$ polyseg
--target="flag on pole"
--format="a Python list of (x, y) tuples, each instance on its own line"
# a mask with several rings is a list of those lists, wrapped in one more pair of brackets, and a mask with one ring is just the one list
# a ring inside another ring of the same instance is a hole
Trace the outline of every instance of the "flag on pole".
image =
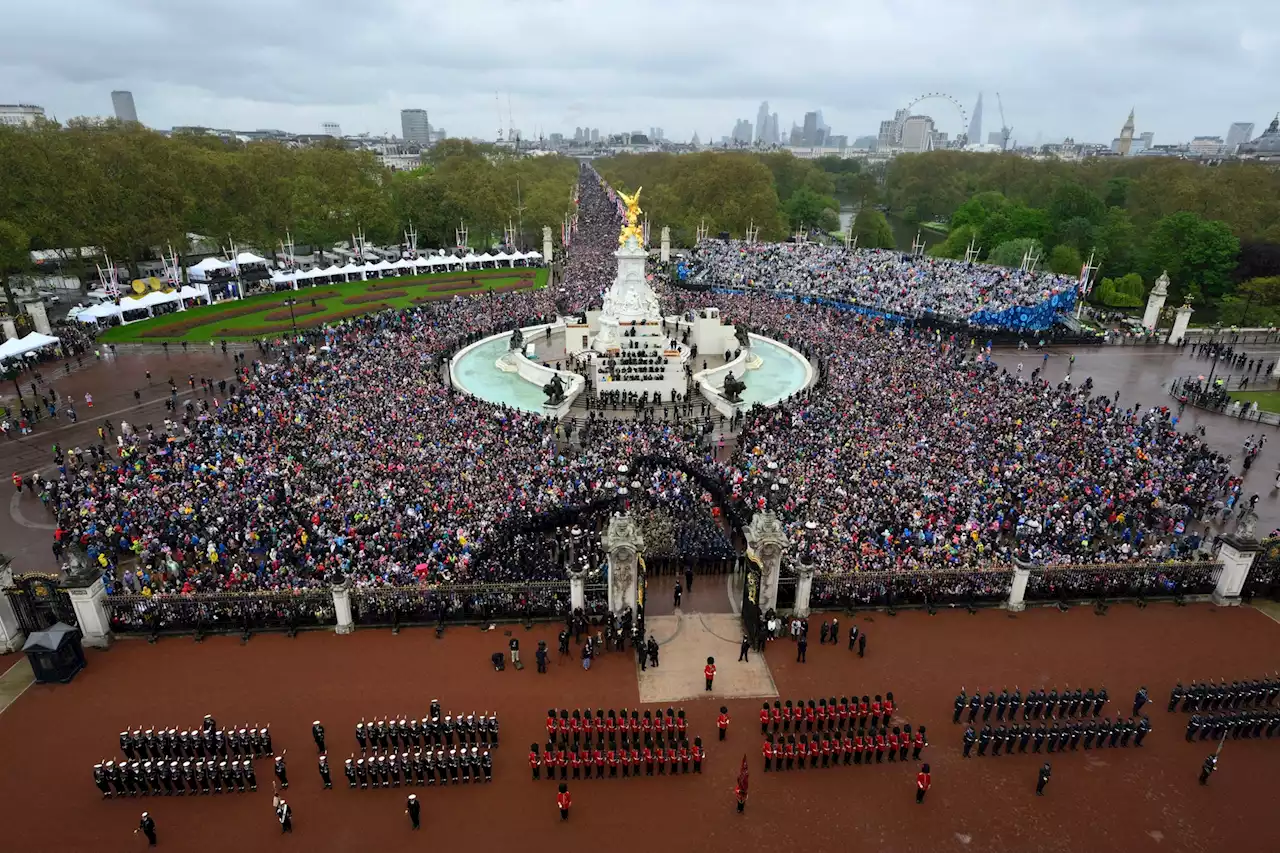
[(1082, 266), (1079, 282), (1079, 293), (1083, 297), (1088, 295), (1090, 287), (1089, 277), (1090, 271), (1088, 262), (1085, 262)]
[(744, 797), (748, 791), (749, 774), (747, 758), (744, 753), (737, 781), (737, 787)]

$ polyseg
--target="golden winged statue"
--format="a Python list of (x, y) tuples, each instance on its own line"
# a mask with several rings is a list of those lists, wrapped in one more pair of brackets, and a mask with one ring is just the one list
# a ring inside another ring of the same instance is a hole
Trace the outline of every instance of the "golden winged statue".
[(625, 244), (628, 237), (634, 235), (638, 244), (642, 245), (644, 241), (643, 232), (639, 222), (639, 215), (642, 211), (639, 204), (642, 186), (631, 196), (619, 190), (617, 194), (626, 206), (626, 221), (619, 238), (619, 244)]

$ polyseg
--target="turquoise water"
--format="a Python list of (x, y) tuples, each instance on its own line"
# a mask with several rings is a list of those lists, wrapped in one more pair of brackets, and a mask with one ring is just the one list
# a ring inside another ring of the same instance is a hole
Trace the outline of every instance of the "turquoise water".
[(805, 378), (805, 364), (789, 351), (765, 339), (752, 337), (752, 346), (755, 352), (764, 362), (759, 369), (747, 371), (744, 380), (747, 386), (741, 397), (747, 408), (757, 403), (767, 406), (773, 405), (804, 387)]
[[(454, 363), (454, 373), (459, 386), (475, 396), (488, 402), (540, 413), (545, 397), (540, 388), (512, 373), (501, 372), (493, 365), (507, 350), (508, 337), (501, 336), (474, 348)], [(805, 365), (787, 350), (766, 340), (753, 338), (753, 348), (764, 364), (758, 369), (746, 372), (743, 400), (747, 407), (758, 403), (768, 406), (801, 389), (805, 380)]]
[(475, 347), (454, 363), (454, 374), (459, 386), (475, 396), (491, 403), (509, 406), (531, 412), (541, 413), (543, 404), (546, 398), (541, 389), (513, 372), (508, 373), (495, 368), (495, 363), (507, 350), (509, 336), (503, 335)]

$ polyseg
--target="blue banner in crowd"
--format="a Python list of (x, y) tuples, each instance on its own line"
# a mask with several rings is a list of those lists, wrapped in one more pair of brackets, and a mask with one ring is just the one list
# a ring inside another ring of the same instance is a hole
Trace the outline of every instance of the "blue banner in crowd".
[(688, 266), (682, 261), (677, 264), (677, 270), (676, 270), (678, 279), (683, 281), (687, 280), (689, 273)]
[(1058, 313), (1068, 313), (1074, 310), (1077, 293), (1076, 288), (1069, 288), (1052, 296), (1048, 299), (1034, 306), (1018, 306), (1009, 308), (999, 312), (979, 311), (969, 316), (970, 324), (1010, 330), (1041, 330), (1052, 327)]

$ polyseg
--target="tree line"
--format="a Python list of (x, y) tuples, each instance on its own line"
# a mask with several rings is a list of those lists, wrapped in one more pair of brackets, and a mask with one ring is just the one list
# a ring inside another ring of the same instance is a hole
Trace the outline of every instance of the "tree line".
[(578, 163), (565, 157), (515, 157), (494, 148), (450, 139), (426, 152), (421, 168), (396, 172), (382, 166), (373, 153), (349, 150), (337, 141), (297, 149), (269, 141), (243, 143), (195, 134), (164, 135), (135, 124), (75, 120), (64, 126), (46, 121), (31, 127), (0, 126), (0, 158), (5, 174), (0, 183), (0, 275), (9, 296), (9, 275), (27, 270), (31, 251), (73, 249), (62, 268), (70, 274), (92, 273), (94, 261), (80, 262), (77, 247), (102, 247), (113, 260), (132, 268), (169, 244), (182, 254), (192, 233), (204, 236), (215, 245), (233, 241), (269, 253), (289, 231), (297, 246), (329, 247), (362, 229), (367, 239), (378, 244), (398, 244), (407, 225), (417, 228), (421, 248), (452, 247), (456, 241), (454, 228), (465, 222), (472, 247), (486, 247), (501, 240), (506, 224), (522, 225), (522, 246), (541, 249), (541, 227), (556, 230), (570, 207)]
[(1171, 280), (1171, 302), (1187, 296), (1212, 308), (1210, 315), (1225, 323), (1269, 324), (1280, 318), (1280, 289), (1267, 281), (1280, 275), (1280, 171), (1257, 163), (1227, 163), (1213, 167), (1167, 158), (1099, 158), (1076, 162), (1030, 159), (1013, 155), (941, 151), (897, 157), (888, 167), (883, 187), (884, 199), (892, 211), (911, 221), (945, 220), (950, 228), (947, 240), (933, 248), (934, 255), (962, 258), (972, 244), (982, 260), (1016, 266), (1027, 249), (1040, 254), (1042, 265), (1064, 274), (1078, 274), (1091, 252), (1099, 269), (1092, 299), (1116, 307), (1140, 307), (1156, 278), (1166, 270)]

